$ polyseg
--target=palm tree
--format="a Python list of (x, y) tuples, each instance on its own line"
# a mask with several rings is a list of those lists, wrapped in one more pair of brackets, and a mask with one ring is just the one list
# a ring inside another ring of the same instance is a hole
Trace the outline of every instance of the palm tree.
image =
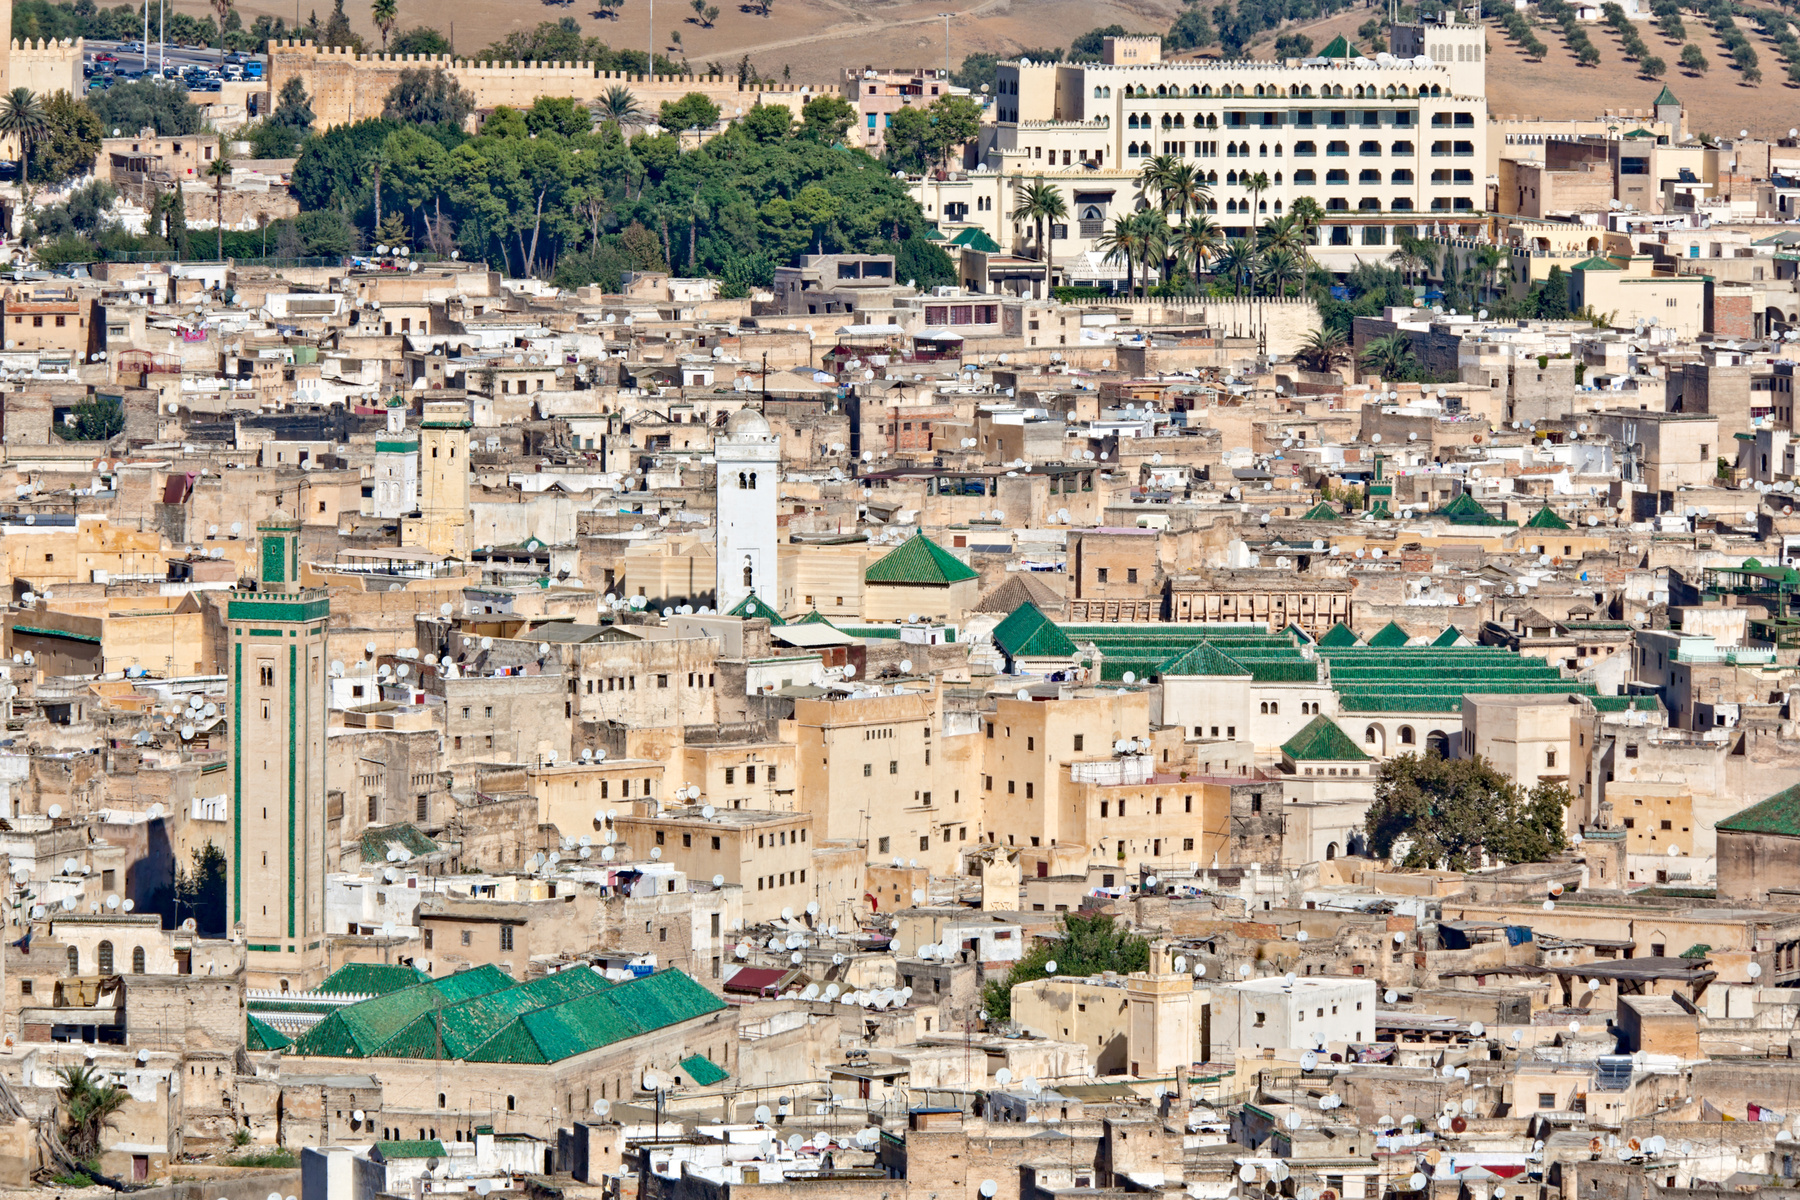
[(101, 1131), (112, 1126), (129, 1096), (125, 1090), (109, 1082), (102, 1085), (100, 1076), (85, 1064), (60, 1068), (58, 1072), (63, 1082), (59, 1092), (64, 1108), (64, 1145), (72, 1157), (82, 1162), (91, 1162), (99, 1157)]
[(1339, 329), (1321, 328), (1311, 332), (1295, 355), (1296, 361), (1307, 371), (1317, 373), (1329, 372), (1336, 363), (1346, 361), (1348, 357), (1348, 346), (1344, 335)]
[[(1035, 247), (1047, 266), (1046, 286), (1054, 286), (1054, 272), (1052, 249), (1055, 224), (1059, 219), (1066, 220), (1069, 210), (1060, 189), (1040, 181), (1021, 188), (1016, 197), (1013, 215), (1015, 220), (1028, 220), (1033, 222)], [(1045, 222), (1049, 222), (1050, 240), (1045, 239)]]
[(225, 46), (226, 20), (234, 6), (234, 0), (211, 0), (218, 21), (219, 31), (220, 67), (222, 74), (226, 51)]
[(387, 52), (391, 30), (398, 22), (397, 0), (373, 0), (371, 11), (372, 17), (382, 36), (383, 54)]
[[(1150, 284), (1150, 272), (1153, 265), (1163, 266), (1170, 239), (1170, 229), (1161, 211), (1146, 209), (1134, 214), (1133, 219), (1137, 227), (1141, 250), (1140, 262), (1143, 270), (1144, 289), (1147, 295)], [(1164, 275), (1160, 282), (1166, 282), (1168, 276)]]
[(1288, 216), (1293, 218), (1307, 239), (1309, 245), (1315, 242), (1318, 228), (1325, 214), (1323, 209), (1312, 196), (1301, 196), (1290, 205)]
[(1103, 233), (1097, 244), (1107, 262), (1123, 262), (1127, 268), (1127, 297), (1135, 294), (1134, 267), (1142, 263), (1147, 275), (1150, 264), (1162, 254), (1162, 233), (1167, 227), (1157, 212), (1145, 211), (1115, 217), (1112, 227)]
[(645, 110), (630, 89), (622, 84), (608, 87), (594, 106), (594, 112), (599, 120), (613, 122), (622, 126), (644, 119)]
[(1229, 277), (1232, 282), (1234, 297), (1242, 298), (1244, 284), (1254, 271), (1258, 255), (1252, 245), (1247, 239), (1238, 238), (1229, 240), (1217, 254), (1214, 265), (1214, 274)]
[(1386, 380), (1403, 379), (1417, 364), (1408, 336), (1404, 333), (1397, 332), (1366, 342), (1360, 358), (1361, 365)]
[(21, 154), (21, 169), (20, 176), (22, 195), (28, 195), (29, 155), (31, 146), (49, 133), (49, 118), (39, 97), (27, 88), (18, 87), (11, 90), (0, 104), (0, 134), (17, 138)]
[(1142, 164), (1137, 178), (1137, 182), (1147, 201), (1153, 201), (1166, 213), (1169, 209), (1165, 202), (1169, 187), (1183, 163), (1175, 156), (1166, 154), (1153, 157)]
[(1474, 265), (1485, 276), (1489, 292), (1497, 297), (1500, 293), (1498, 278), (1499, 269), (1510, 261), (1510, 254), (1503, 248), (1493, 245), (1478, 247), (1474, 256)]
[(222, 135), (219, 141), (218, 154), (213, 162), (207, 167), (206, 174), (215, 181), (217, 246), (217, 259), (223, 262), (223, 186), (232, 173), (232, 163), (226, 153), (226, 142)]
[(1279, 250), (1290, 252), (1305, 259), (1308, 242), (1304, 231), (1297, 219), (1291, 215), (1271, 218), (1260, 226), (1257, 233), (1257, 247), (1265, 253)]
[(1252, 193), (1253, 201), (1253, 212), (1260, 212), (1260, 196), (1271, 188), (1271, 182), (1267, 172), (1259, 171), (1243, 182), (1243, 186)]
[(1287, 285), (1304, 277), (1305, 271), (1302, 255), (1291, 249), (1277, 248), (1264, 251), (1259, 256), (1257, 275), (1271, 295), (1285, 298)]
[(1175, 230), (1171, 241), (1177, 263), (1186, 265), (1192, 275), (1197, 276), (1205, 272), (1209, 263), (1218, 254), (1223, 242), (1220, 228), (1208, 215), (1195, 215)]
[(1436, 263), (1435, 249), (1429, 240), (1401, 232), (1396, 238), (1396, 249), (1389, 255), (1389, 261), (1403, 272), (1411, 283), (1411, 276), (1416, 273), (1427, 276)]

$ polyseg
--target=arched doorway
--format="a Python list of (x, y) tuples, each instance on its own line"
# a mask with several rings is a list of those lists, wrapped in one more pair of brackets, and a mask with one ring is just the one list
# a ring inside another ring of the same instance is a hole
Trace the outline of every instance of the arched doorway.
[(1425, 744), (1427, 753), (1446, 759), (1449, 757), (1449, 739), (1447, 734), (1440, 730), (1434, 730), (1427, 734)]

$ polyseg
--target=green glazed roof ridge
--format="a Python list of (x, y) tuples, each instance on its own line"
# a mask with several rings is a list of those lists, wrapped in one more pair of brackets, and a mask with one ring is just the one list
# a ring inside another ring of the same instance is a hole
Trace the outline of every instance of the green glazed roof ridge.
[(1046, 657), (1061, 658), (1072, 657), (1079, 651), (1068, 635), (1034, 604), (1028, 601), (1012, 612), (995, 627), (991, 636), (996, 644), (1011, 657)]
[(1318, 646), (1325, 648), (1348, 648), (1357, 645), (1358, 641), (1356, 634), (1345, 623), (1337, 622), (1318, 639)]
[(979, 573), (938, 545), (921, 530), (869, 567), (865, 573), (865, 582), (944, 586), (979, 577)]
[(1552, 509), (1547, 501), (1540, 509), (1536, 511), (1523, 527), (1535, 529), (1546, 529), (1566, 531), (1572, 527)]
[(1342, 517), (1330, 503), (1322, 499), (1305, 512), (1298, 519), (1312, 521), (1342, 521)]
[(1209, 641), (1204, 641), (1190, 649), (1165, 661), (1157, 669), (1156, 674), (1166, 676), (1253, 676), (1253, 671), (1220, 650)]
[(1369, 761), (1369, 756), (1330, 718), (1321, 714), (1282, 745), (1282, 753), (1296, 761), (1317, 761), (1358, 762)]
[(1405, 647), (1410, 641), (1410, 635), (1394, 621), (1391, 621), (1369, 638), (1367, 644), (1370, 648), (1393, 649)]
[(755, 593), (754, 588), (736, 606), (724, 615), (741, 618), (757, 618), (768, 619), (772, 628), (786, 625), (787, 621)]
[(1717, 822), (1714, 828), (1720, 832), (1737, 832), (1769, 834), (1800, 838), (1800, 783), (1780, 791)]

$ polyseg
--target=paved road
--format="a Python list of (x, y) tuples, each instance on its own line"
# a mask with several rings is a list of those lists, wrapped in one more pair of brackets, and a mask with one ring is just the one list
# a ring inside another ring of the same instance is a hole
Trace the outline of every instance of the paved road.
[(90, 57), (103, 51), (117, 54), (119, 61), (117, 65), (120, 70), (157, 69), (158, 65), (182, 68), (191, 64), (214, 69), (219, 65), (219, 53), (216, 49), (198, 49), (170, 44), (160, 48), (153, 40), (149, 45), (147, 53), (127, 52), (121, 48), (128, 43), (118, 41), (90, 40), (85, 44)]

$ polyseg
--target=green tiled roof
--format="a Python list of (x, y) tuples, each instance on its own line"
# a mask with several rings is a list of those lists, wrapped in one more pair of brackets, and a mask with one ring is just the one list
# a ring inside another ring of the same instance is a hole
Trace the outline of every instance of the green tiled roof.
[(1653, 102), (1653, 106), (1672, 105), (1679, 105), (1680, 103), (1666, 83), (1665, 83), (1660, 92)]
[(550, 1063), (720, 1010), (724, 1004), (683, 972), (668, 970), (614, 985), (588, 969), (569, 969), (519, 984), (489, 966), (339, 1009), (303, 1035), (292, 1047), (294, 1055), (339, 1058), (410, 1058), (502, 1063)]
[(1166, 661), (1158, 667), (1157, 674), (1164, 676), (1251, 676), (1252, 672), (1209, 642), (1202, 643)]
[(1077, 647), (1069, 637), (1034, 604), (1027, 602), (1016, 609), (995, 627), (992, 635), (995, 642), (1009, 657), (1056, 658), (1073, 658), (1077, 653)]
[(729, 1077), (729, 1073), (702, 1055), (695, 1054), (680, 1060), (679, 1067), (695, 1086), (706, 1087), (722, 1082)]
[(1363, 57), (1362, 52), (1346, 39), (1343, 35), (1339, 34), (1334, 39), (1318, 52), (1317, 57), (1349, 59)]
[(1608, 259), (1600, 256), (1593, 256), (1571, 267), (1571, 271), (1594, 271), (1598, 270), (1611, 271), (1622, 271), (1622, 267)]
[(439, 845), (410, 823), (401, 823), (393, 825), (367, 827), (361, 836), (360, 843), (363, 862), (385, 861), (390, 846), (398, 844), (415, 856), (430, 854), (439, 851)]
[(1795, 785), (1716, 823), (1715, 827), (1718, 832), (1740, 832), (1795, 837), (1800, 837), (1800, 785)]
[(1595, 696), (1587, 698), (1597, 711), (1604, 713), (1641, 711), (1646, 712), (1661, 711), (1661, 701), (1656, 696), (1639, 695), (1637, 696)]
[(316, 994), (337, 995), (381, 995), (407, 987), (430, 981), (431, 976), (413, 967), (371, 963), (349, 963), (335, 971), (311, 991)]
[(246, 1049), (253, 1051), (267, 1051), (284, 1049), (291, 1045), (291, 1040), (268, 1024), (253, 1015), (247, 1014)]
[(1567, 531), (1571, 528), (1568, 523), (1554, 512), (1546, 502), (1525, 524), (1523, 528)]
[(1468, 492), (1461, 492), (1449, 503), (1435, 511), (1431, 515), (1459, 524), (1486, 525), (1496, 525), (1509, 524), (1500, 520), (1487, 511)]
[(1332, 719), (1322, 715), (1316, 717), (1281, 747), (1283, 754), (1297, 762), (1323, 761), (1340, 762), (1364, 762), (1369, 758)]
[(831, 628), (838, 628), (815, 608), (795, 620), (790, 623), (797, 626), (821, 624)]
[(1405, 647), (1410, 640), (1410, 636), (1395, 622), (1391, 621), (1368, 640), (1367, 645), (1372, 648), (1391, 649)]
[(866, 582), (930, 586), (942, 586), (979, 577), (977, 572), (919, 532), (869, 567), (865, 574)]
[(1358, 644), (1357, 635), (1344, 624), (1340, 622), (1333, 625), (1318, 641), (1319, 646), (1326, 648), (1339, 648), (1352, 647)]
[(950, 244), (965, 247), (989, 254), (1001, 253), (1002, 249), (992, 238), (979, 228), (969, 226), (950, 239)]
[(423, 1140), (383, 1141), (373, 1144), (372, 1154), (379, 1161), (390, 1161), (401, 1159), (444, 1158), (446, 1153), (443, 1143), (436, 1138)]
[(1343, 518), (1329, 502), (1321, 500), (1303, 513), (1299, 519), (1313, 521), (1339, 521)]
[(1468, 693), (1570, 695), (1594, 696), (1594, 686), (1562, 678), (1560, 670), (1542, 659), (1521, 655), (1500, 647), (1480, 646), (1446, 648), (1415, 646), (1380, 648), (1372, 646), (1347, 648), (1320, 648), (1319, 655), (1329, 663), (1331, 680), (1343, 713), (1413, 712), (1418, 713), (1454, 713), (1460, 711), (1463, 696)]
[(1430, 643), (1433, 648), (1454, 648), (1461, 642), (1463, 634), (1454, 626), (1448, 626)]
[(741, 618), (759, 618), (768, 620), (772, 628), (786, 625), (787, 621), (752, 591), (736, 606), (725, 615)]

